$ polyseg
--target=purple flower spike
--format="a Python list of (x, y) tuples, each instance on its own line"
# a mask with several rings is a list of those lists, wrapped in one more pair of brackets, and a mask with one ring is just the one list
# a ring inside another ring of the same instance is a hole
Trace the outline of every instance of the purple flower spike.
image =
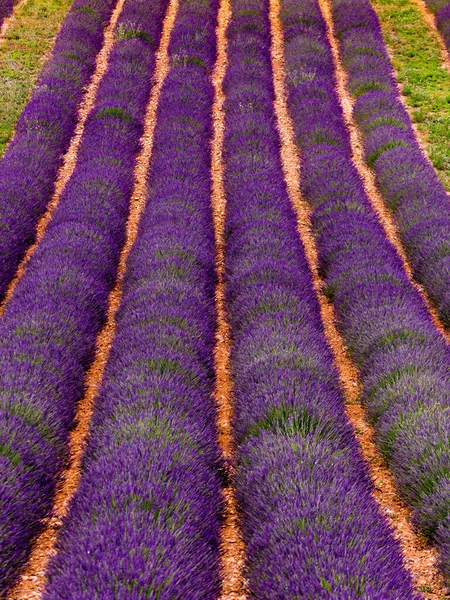
[[(354, 116), (362, 131), (366, 161), (374, 171), (379, 189), (386, 203), (393, 212), (405, 250), (413, 270), (414, 276), (425, 288), (437, 307), (441, 318), (447, 326), (450, 322), (450, 200), (435, 171), (420, 149), (414, 133), (409, 115), (398, 97), (398, 88), (377, 17), (368, 0), (332, 0), (332, 6), (336, 32), (340, 42), (340, 51), (343, 64), (347, 70), (349, 90), (356, 99)], [(429, 235), (429, 231), (435, 229), (435, 235)]]
[(114, 0), (75, 0), (65, 19), (57, 37), (52, 55), (44, 67), (30, 99), (17, 124), (14, 137), (0, 160), (0, 220), (1, 224), (0, 247), (0, 298), (2, 298), (16, 270), (28, 247), (34, 240), (37, 221), (44, 212), (52, 196), (57, 173), (76, 127), (78, 106), (95, 68), (96, 57), (103, 44), (103, 31), (108, 22), (115, 4)]

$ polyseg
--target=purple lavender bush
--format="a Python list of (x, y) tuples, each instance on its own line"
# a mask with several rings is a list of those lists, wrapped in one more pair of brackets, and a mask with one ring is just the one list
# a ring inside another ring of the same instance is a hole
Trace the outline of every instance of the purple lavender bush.
[(140, 0), (129, 0), (120, 19), (117, 40), (111, 53), (109, 69), (100, 86), (97, 103), (88, 120), (76, 167), (46, 232), (5, 310), (0, 326), (0, 574), (0, 595), (12, 583), (28, 555), (33, 537), (39, 532), (42, 518), (48, 513), (59, 474), (66, 461), (68, 436), (73, 423), (76, 403), (84, 393), (83, 375), (93, 356), (96, 336), (105, 318), (109, 291), (113, 285), (124, 233), (133, 181), (133, 171), (155, 64), (155, 54), (167, 1), (163, 0), (143, 5)]
[(52, 56), (44, 67), (29, 102), (18, 121), (14, 137), (0, 160), (0, 298), (2, 298), (27, 248), (34, 240), (37, 221), (44, 211), (53, 194), (55, 181), (64, 153), (68, 147), (77, 122), (77, 109), (95, 66), (96, 57), (103, 43), (103, 30), (108, 22), (115, 4), (115, 0), (75, 0), (65, 19), (56, 41)]
[(415, 137), (409, 116), (398, 97), (398, 88), (377, 17), (368, 0), (357, 2), (353, 0), (333, 0), (332, 5), (336, 31), (340, 44), (340, 52), (344, 66), (347, 70), (349, 90), (356, 99), (354, 116), (362, 132), (366, 161), (374, 171), (378, 187), (386, 203), (393, 212), (401, 238), (413, 270), (414, 276), (423, 285), (437, 307), (441, 318), (446, 325), (450, 324), (450, 200), (434, 169), (423, 154)]
[(219, 596), (219, 536), (221, 517), (220, 457), (216, 443), (215, 410), (212, 396), (214, 379), (214, 334), (215, 244), (211, 209), (210, 150), (213, 91), (210, 78), (215, 58), (215, 30), (218, 1), (181, 0), (169, 48), (171, 68), (160, 97), (146, 206), (128, 262), (121, 307), (117, 316), (117, 329), (94, 416), (79, 487), (72, 502), (58, 546), (59, 551), (51, 565), (44, 599), (129, 600), (142, 598), (212, 600)]
[[(438, 30), (442, 37), (448, 52), (450, 52), (450, 2), (446, 1), (435, 13), (435, 22)], [(430, 5), (430, 3), (427, 4)]]
[[(363, 384), (363, 399), (377, 434), (377, 440), (397, 480), (400, 491), (413, 509), (414, 521), (439, 546), (443, 571), (450, 578), (450, 494), (450, 454), (449, 449), (450, 413), (450, 384), (449, 349), (433, 325), (422, 299), (407, 277), (394, 247), (389, 243), (365, 193), (362, 182), (352, 161), (349, 139), (334, 84), (333, 62), (327, 38), (325, 23), (316, 0), (283, 0), (281, 16), (285, 38), (286, 76), (289, 109), (293, 121), (295, 138), (302, 156), (301, 174), (302, 192), (312, 208), (312, 226), (319, 252), (320, 270), (326, 284), (326, 292), (334, 301), (339, 327), (353, 358), (359, 367)], [(354, 22), (368, 20), (359, 13), (359, 3), (350, 15)]]
[(17, 4), (19, 0), (0, 0), (0, 28), (2, 25), (4, 20), (12, 14), (15, 4)]
[(229, 68), (226, 76), (225, 182), (227, 199), (226, 236), (227, 303), (233, 339), (231, 363), (235, 397), (234, 433), (238, 448), (236, 485), (246, 548), (246, 574), (252, 599), (292, 598), (323, 599), (337, 598), (398, 599), (415, 598), (409, 576), (403, 567), (399, 547), (373, 499), (370, 480), (344, 409), (344, 401), (330, 350), (326, 342), (312, 279), (284, 182), (273, 105), (274, 96), (270, 55), (270, 32), (267, 0), (232, 0), (233, 15), (229, 28)]
[(449, 0), (425, 0), (425, 4), (430, 11), (434, 13), (436, 26), (443, 39), (445, 46), (450, 53), (450, 4)]

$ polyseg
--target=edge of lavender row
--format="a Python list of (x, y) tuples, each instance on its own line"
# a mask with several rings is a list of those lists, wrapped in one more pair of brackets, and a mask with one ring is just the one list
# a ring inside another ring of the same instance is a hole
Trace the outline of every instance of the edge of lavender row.
[(312, 209), (312, 225), (319, 251), (320, 272), (326, 284), (326, 293), (334, 302), (339, 328), (354, 360), (359, 367), (363, 385), (363, 401), (377, 433), (377, 441), (397, 481), (400, 492), (414, 509), (414, 522), (429, 536), (436, 539), (441, 552), (443, 572), (449, 575), (450, 539), (450, 504), (444, 493), (449, 484), (450, 458), (445, 450), (450, 430), (450, 389), (449, 348), (434, 326), (422, 299), (408, 278), (394, 247), (388, 240), (373, 210), (351, 156), (350, 137), (346, 127), (335, 85), (334, 67), (324, 19), (316, 0), (283, 0), (281, 18), (285, 36), (286, 77), (289, 109), (293, 121), (295, 140), (301, 154), (301, 190)]
[(3, 24), (4, 20), (12, 14), (14, 7), (19, 1), (20, 0), (0, 0), (0, 29)]
[[(124, 240), (135, 162), (154, 70), (156, 42), (160, 35), (166, 0), (156, 3), (142, 15), (138, 12), (140, 3), (129, 0), (118, 23), (117, 40), (112, 50), (108, 70), (100, 85), (97, 102), (87, 122), (76, 167), (38, 249), (32, 256), (0, 323), (0, 449), (2, 502), (0, 524), (1, 592), (10, 586), (29, 553), (33, 538), (41, 529), (43, 519), (51, 508), (56, 483), (68, 457), (68, 437), (75, 415), (76, 404), (84, 392), (84, 375), (93, 357), (96, 337), (105, 318), (109, 291), (113, 286), (121, 248)], [(135, 21), (141, 22), (141, 28), (136, 28)]]
[(443, 40), (448, 52), (450, 52), (450, 2), (447, 0), (424, 0), (427, 7), (434, 15), (436, 26)]

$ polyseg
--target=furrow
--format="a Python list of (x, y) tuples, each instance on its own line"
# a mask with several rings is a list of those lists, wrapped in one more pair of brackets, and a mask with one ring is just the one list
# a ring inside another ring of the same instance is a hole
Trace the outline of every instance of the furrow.
[(214, 91), (213, 118), (214, 134), (212, 144), (212, 205), (215, 230), (216, 264), (218, 279), (215, 295), (217, 322), (215, 349), (215, 366), (216, 380), (214, 393), (218, 409), (217, 423), (219, 444), (230, 481), (223, 490), (224, 498), (224, 521), (221, 532), (221, 600), (246, 600), (245, 585), (243, 574), (245, 551), (236, 500), (236, 494), (233, 480), (235, 468), (235, 451), (232, 428), (233, 412), (233, 389), (230, 373), (230, 329), (225, 309), (225, 274), (224, 253), (225, 241), (224, 237), (225, 225), (226, 201), (223, 180), (224, 169), (223, 162), (223, 144), (225, 123), (223, 83), (228, 64), (226, 31), (231, 17), (229, 0), (222, 0), (219, 14), (217, 32), (217, 44), (218, 52), (213, 78)]
[[(395, 532), (396, 539), (400, 542), (405, 565), (411, 573), (415, 589), (419, 591), (429, 590), (424, 597), (432, 599), (442, 597), (444, 588), (441, 576), (435, 565), (436, 561), (436, 552), (414, 530), (411, 524), (411, 513), (397, 492), (395, 481), (374, 442), (375, 437), (374, 430), (367, 421), (361, 401), (361, 392), (362, 386), (357, 368), (350, 358), (343, 339), (336, 325), (336, 316), (332, 305), (324, 294), (325, 284), (319, 274), (319, 257), (311, 226), (311, 210), (301, 194), (299, 165), (301, 160), (298, 149), (294, 142), (294, 131), (287, 104), (287, 95), (285, 86), (284, 36), (279, 16), (281, 8), (280, 0), (271, 0), (272, 57), (275, 93), (275, 107), (282, 145), (281, 152), (284, 173), (290, 198), (297, 214), (297, 227), (304, 246), (309, 266), (312, 273), (314, 286), (319, 302), (322, 320), (328, 342), (332, 350), (339, 375), (341, 385), (345, 393), (346, 413), (356, 435), (362, 455), (368, 467), (373, 486), (373, 494), (382, 512), (389, 520)], [(366, 193), (374, 188), (365, 182)], [(354, 146), (354, 157), (360, 148)], [(360, 156), (355, 161), (358, 166), (361, 160)]]
[[(117, 39), (112, 49), (107, 71), (99, 87), (96, 104), (87, 120), (74, 171), (65, 188), (49, 226), (5, 310), (1, 323), (0, 362), (2, 366), (0, 385), (0, 456), (3, 472), (1, 518), (2, 592), (10, 586), (30, 551), (32, 539), (42, 531), (44, 518), (51, 513), (55, 488), (64, 469), (72, 458), (72, 468), (58, 488), (59, 510), (64, 511), (64, 498), (76, 484), (79, 450), (87, 424), (93, 392), (107, 345), (114, 304), (114, 286), (122, 248), (126, 240), (126, 226), (128, 221), (128, 236), (132, 235), (134, 210), (129, 214), (134, 172), (142, 165), (136, 163), (155, 67), (155, 56), (167, 2), (154, 2), (150, 9), (138, 0), (127, 0), (117, 23)], [(38, 544), (33, 565), (36, 570), (24, 584), (42, 581), (48, 541), (49, 549), (53, 543), (52, 528), (57, 527), (58, 515), (47, 531), (47, 537)], [(98, 345), (97, 362), (91, 368), (87, 383), (84, 378), (93, 360), (96, 341)], [(81, 418), (77, 430), (70, 436), (76, 417)], [(97, 337), (108, 316), (106, 327), (98, 341)], [(81, 402), (79, 415), (76, 411), (77, 402)]]

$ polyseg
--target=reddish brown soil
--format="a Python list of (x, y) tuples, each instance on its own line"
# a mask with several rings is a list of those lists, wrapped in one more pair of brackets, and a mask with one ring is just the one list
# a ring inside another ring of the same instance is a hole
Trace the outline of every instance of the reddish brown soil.
[[(165, 17), (154, 77), (155, 82), (146, 111), (144, 134), (141, 139), (142, 150), (137, 158), (134, 173), (135, 181), (126, 228), (126, 241), (121, 253), (116, 283), (110, 295), (106, 323), (97, 339), (95, 358), (86, 376), (86, 392), (77, 409), (76, 424), (70, 436), (70, 460), (68, 469), (63, 473), (55, 498), (51, 517), (46, 521), (42, 532), (35, 542), (30, 559), (20, 580), (9, 596), (9, 600), (36, 600), (41, 597), (45, 584), (46, 570), (49, 560), (54, 553), (62, 521), (67, 512), (70, 501), (77, 489), (81, 475), (80, 466), (97, 395), (114, 336), (116, 324), (115, 317), (121, 301), (122, 293), (122, 286), (129, 254), (137, 235), (139, 221), (145, 207), (146, 193), (146, 180), (152, 152), (157, 109), (163, 83), (169, 70), (168, 46), (178, 8), (178, 0), (171, 0)], [(120, 13), (124, 0), (120, 0), (112, 18), (105, 44), (110, 40), (109, 49), (113, 39), (113, 27)], [(103, 53), (103, 72), (106, 68), (106, 59), (107, 53)], [(77, 156), (73, 155), (73, 165)]]
[[(230, 363), (230, 330), (224, 304), (224, 233), (226, 202), (223, 184), (223, 165), (222, 154), (224, 130), (224, 116), (223, 107), (225, 98), (222, 86), (227, 66), (227, 47), (226, 30), (231, 14), (229, 0), (221, 0), (216, 31), (218, 52), (213, 78), (215, 94), (213, 109), (213, 120), (214, 134), (212, 144), (212, 203), (215, 231), (218, 283), (216, 291), (217, 326), (215, 348), (215, 363), (216, 381), (214, 394), (217, 406), (217, 421), (219, 446), (230, 471), (229, 476), (232, 483), (233, 472), (234, 445), (232, 433), (233, 396), (232, 383), (229, 371)], [(245, 600), (246, 596), (243, 573), (245, 552), (233, 484), (231, 483), (224, 490), (224, 522), (221, 532), (221, 565), (222, 587), (220, 600)]]
[[(446, 591), (442, 578), (435, 565), (437, 553), (412, 529), (410, 512), (399, 496), (393, 477), (383, 460), (374, 443), (374, 431), (366, 420), (360, 399), (361, 385), (358, 372), (351, 360), (343, 340), (337, 329), (334, 309), (323, 294), (323, 283), (318, 273), (318, 255), (311, 229), (309, 207), (300, 192), (299, 162), (300, 157), (294, 142), (293, 128), (288, 111), (284, 83), (284, 45), (282, 28), (279, 18), (280, 0), (271, 0), (272, 56), (276, 94), (275, 106), (282, 143), (282, 162), (290, 197), (297, 214), (298, 230), (304, 245), (319, 301), (326, 336), (334, 355), (345, 397), (347, 416), (354, 429), (363, 456), (367, 463), (374, 486), (374, 496), (381, 510), (393, 527), (395, 536), (400, 542), (405, 565), (411, 573), (416, 591), (423, 592), (423, 598), (436, 600), (445, 597)], [(338, 90), (345, 109), (348, 124), (351, 110), (343, 79), (344, 73), (338, 61), (337, 46), (333, 34), (330, 9), (327, 0), (319, 0), (324, 15), (327, 21), (339, 83)], [(372, 179), (368, 179), (367, 169), (363, 169), (361, 147), (355, 134), (356, 128), (352, 125), (351, 130), (355, 163), (364, 177), (368, 191), (372, 197), (376, 191)], [(389, 224), (388, 238), (397, 245), (396, 230)], [(384, 212), (379, 217), (384, 220)], [(383, 206), (377, 206), (379, 212)]]

